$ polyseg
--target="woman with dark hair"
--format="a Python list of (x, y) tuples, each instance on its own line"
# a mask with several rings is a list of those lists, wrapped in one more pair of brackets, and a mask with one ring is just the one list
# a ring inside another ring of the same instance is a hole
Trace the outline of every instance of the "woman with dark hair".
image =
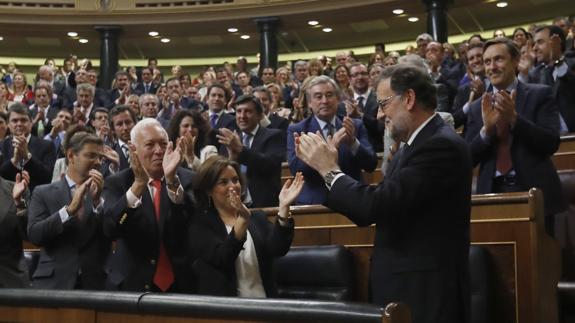
[(184, 110), (180, 110), (172, 117), (167, 131), (170, 141), (176, 142), (178, 138), (183, 137), (184, 147), (183, 156), (183, 166), (197, 171), (205, 160), (214, 155), (218, 154), (216, 146), (208, 145), (209, 139), (209, 135), (211, 130), (207, 122), (198, 111)]
[(336, 83), (342, 91), (342, 101), (348, 99), (353, 98), (353, 91), (350, 86), (350, 73), (349, 68), (345, 65), (338, 65), (334, 71), (334, 79)]
[[(7, 126), (8, 124), (8, 115), (6, 112), (0, 111), (0, 143), (2, 143), (5, 137), (6, 138), (9, 134), (9, 130)], [(0, 157), (0, 163), (2, 160), (0, 155)]]
[(513, 32), (512, 40), (520, 50), (525, 44), (526, 46), (528, 39), (528, 33), (524, 28), (520, 27), (517, 27)]
[(246, 184), (240, 170), (240, 165), (235, 162), (221, 156), (215, 156), (208, 159), (201, 167), (197, 176), (195, 195), (199, 210), (196, 219), (189, 229), (189, 245), (193, 254), (192, 268), (197, 280), (197, 290), (199, 294), (261, 298), (276, 296), (271, 269), (273, 258), (283, 256), (288, 252), (293, 238), (294, 222), (290, 212), (290, 206), (302, 189), (304, 183), (302, 173), (297, 173), (293, 181), (289, 180), (285, 183), (279, 195), (278, 215), (275, 224), (270, 223), (263, 212), (251, 211), (241, 202), (240, 193)]

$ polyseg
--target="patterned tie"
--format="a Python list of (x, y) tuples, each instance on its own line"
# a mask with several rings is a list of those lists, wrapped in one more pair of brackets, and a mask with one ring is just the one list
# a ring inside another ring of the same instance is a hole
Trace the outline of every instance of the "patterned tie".
[(213, 129), (217, 128), (216, 127), (217, 119), (218, 119), (218, 115), (214, 113), (210, 117), (210, 122)]
[(122, 149), (126, 158), (127, 162), (130, 163), (130, 151), (128, 146), (126, 145), (128, 144), (123, 144), (122, 147)]
[[(174, 281), (174, 277), (172, 267), (167, 255), (163, 241), (160, 234), (160, 250), (155, 272), (153, 280), (154, 284), (163, 291), (165, 291), (172, 285)], [(156, 219), (159, 226), (160, 220), (160, 202), (162, 183), (161, 181), (156, 179), (152, 181), (152, 185), (155, 189), (153, 202), (155, 211)]]
[(149, 88), (150, 90), (149, 84), (145, 84), (145, 93), (149, 93)]
[(327, 140), (328, 135), (329, 137), (330, 135), (333, 139), (333, 136), (335, 132), (334, 130), (335, 130), (334, 126), (330, 123), (326, 123), (326, 125), (324, 127), (324, 134)]

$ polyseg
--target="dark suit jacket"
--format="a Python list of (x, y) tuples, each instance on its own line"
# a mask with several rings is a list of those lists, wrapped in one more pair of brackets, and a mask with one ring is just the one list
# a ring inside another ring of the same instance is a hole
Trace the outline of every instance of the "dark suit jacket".
[[(280, 130), (264, 128), (260, 126), (254, 137), (250, 148), (244, 148), (239, 155), (237, 162), (247, 167), (246, 174), (249, 189), (253, 203), (249, 207), (270, 207), (278, 205), (278, 196), (281, 189), (281, 163), (285, 159), (286, 143)], [(221, 155), (227, 156), (227, 151), (226, 147), (222, 145), (219, 151)]]
[[(50, 106), (48, 113), (43, 121), (44, 123), (44, 135), (49, 134), (52, 128), (52, 124), (51, 123), (53, 120), (57, 115), (59, 111), (59, 108), (54, 106)], [(38, 107), (34, 104), (30, 110), (31, 114), (31, 118), (34, 119), (38, 113)], [(38, 136), (38, 123), (34, 123), (36, 124), (33, 124), (31, 132), (33, 136)]]
[[(74, 103), (77, 99), (76, 92), (76, 87), (67, 86), (64, 90), (62, 96), (62, 107), (70, 109), (74, 108)], [(96, 87), (95, 94), (93, 102), (94, 104), (94, 108), (101, 107), (110, 107), (110, 102), (109, 97), (107, 91), (101, 88)]]
[(267, 128), (278, 129), (284, 134), (284, 137), (287, 133), (287, 129), (289, 125), (289, 121), (285, 118), (281, 117), (276, 114), (272, 113), (269, 117), (270, 123)]
[[(190, 227), (188, 238), (188, 244), (192, 251), (194, 260), (192, 267), (198, 283), (198, 294), (225, 296), (237, 296), (237, 279), (235, 267), (235, 262), (246, 240), (236, 240), (233, 230), (228, 234), (225, 225), (220, 218), (216, 210), (212, 208), (208, 211), (201, 213)], [(253, 240), (257, 256), (260, 274), (267, 297), (274, 297), (276, 293), (272, 272), (272, 264), (273, 258), (283, 256), (288, 252), (293, 239), (294, 227), (293, 219), (289, 222), (289, 226), (283, 227), (277, 222), (273, 224), (269, 222), (264, 213), (254, 212), (251, 216), (248, 230)]]
[(166, 187), (164, 183), (161, 192), (161, 212), (159, 224), (156, 219), (152, 197), (147, 188), (142, 195), (142, 204), (136, 208), (128, 208), (127, 204), (126, 193), (134, 181), (134, 176), (131, 169), (127, 169), (106, 178), (103, 196), (105, 200), (104, 221), (104, 232), (111, 239), (116, 241), (116, 252), (110, 257), (107, 267), (109, 288), (127, 291), (147, 291), (146, 286), (152, 286), (156, 265), (160, 250), (160, 240), (163, 242), (174, 272), (175, 282), (170, 291), (175, 292), (192, 292), (190, 282), (188, 254), (185, 247), (188, 222), (193, 212), (193, 206), (191, 194), (192, 172), (179, 167), (177, 173), (185, 192), (184, 206), (175, 204), (169, 199)]
[(134, 94), (141, 95), (146, 93), (155, 94), (156, 94), (157, 88), (158, 88), (157, 85), (152, 82), (151, 82), (148, 93), (145, 90), (145, 86), (143, 82), (138, 82), (134, 91), (136, 93)]
[(556, 80), (553, 79), (552, 73), (553, 69), (543, 64), (539, 65), (529, 72), (529, 83), (535, 83), (548, 85), (552, 87), (553, 96), (560, 113), (568, 128), (569, 132), (575, 132), (575, 58), (566, 58), (565, 61), (568, 66), (568, 70), (566, 74)]
[[(29, 151), (33, 157), (25, 164), (24, 169), (30, 173), (30, 190), (33, 190), (37, 185), (50, 183), (52, 178), (52, 174), (56, 158), (56, 152), (51, 141), (41, 139), (31, 136), (28, 145)], [(1, 166), (0, 167), (0, 175), (6, 179), (13, 181), (15, 180), (16, 174), (20, 171), (10, 161), (13, 155), (13, 151), (12, 140), (8, 138), (3, 143), (1, 148), (4, 158)]]
[[(553, 101), (551, 88), (545, 85), (531, 84), (526, 84), (519, 82), (517, 86), (516, 101), (517, 120), (515, 126), (511, 131), (512, 138), (511, 151), (512, 164), (517, 176), (517, 183), (526, 191), (533, 187), (537, 187), (543, 190), (545, 211), (546, 215), (552, 215), (565, 209), (566, 205), (557, 173), (550, 158), (559, 147), (559, 118), (557, 108)], [(477, 194), (492, 193), (492, 183), (496, 171), (497, 145), (495, 137), (487, 143), (480, 137), (480, 131), (483, 126), (481, 107), (481, 100), (476, 100), (471, 104), (468, 116), (467, 130), (465, 138), (471, 148), (474, 166), (480, 164), (480, 170), (477, 182)]]
[(405, 302), (410, 308), (414, 322), (460, 323), (469, 321), (469, 301), (470, 297), (468, 267), (469, 231), (471, 187), (471, 161), (467, 145), (437, 114), (421, 131), (410, 146), (399, 151), (391, 162), (383, 181), (375, 187), (360, 183), (348, 175), (337, 178), (328, 195), (327, 207), (345, 215), (361, 227), (376, 223), (374, 248), (371, 260), (371, 290), (374, 303), (383, 306), (393, 301)]
[(65, 178), (51, 184), (38, 186), (33, 193), (28, 212), (28, 235), (31, 242), (41, 247), (40, 256), (37, 268), (33, 275), (32, 287), (46, 289), (74, 289), (80, 276), (82, 289), (103, 290), (105, 281), (104, 264), (109, 252), (111, 242), (104, 237), (102, 229), (102, 214), (94, 213), (92, 200), (88, 193), (84, 203), (84, 212), (83, 219), (73, 216), (67, 221), (62, 223), (59, 213), (60, 209), (71, 202), (72, 196), (67, 182)]
[(24, 288), (29, 286), (29, 277), (28, 268), (24, 258), (23, 251), (22, 241), (27, 238), (26, 232), (27, 218), (26, 213), (22, 216), (17, 216), (15, 207), (12, 197), (12, 190), (14, 183), (0, 178), (0, 274), (0, 288)]
[[(313, 115), (296, 124), (290, 125), (288, 129), (287, 144), (287, 148), (288, 162), (292, 175), (299, 171), (303, 173), (305, 180), (304, 186), (296, 201), (297, 204), (320, 204), (326, 202), (327, 190), (324, 181), (319, 173), (297, 158), (295, 153), (294, 132), (301, 133), (321, 131), (318, 123)], [(360, 147), (354, 157), (348, 145), (343, 144), (339, 147), (338, 154), (338, 163), (342, 171), (358, 181), (362, 181), (362, 170), (370, 172), (374, 170), (377, 165), (377, 157), (369, 142), (367, 131), (360, 120), (354, 120), (356, 128), (356, 137), (360, 143)], [(336, 129), (341, 128), (342, 122), (336, 118)]]
[(364, 109), (363, 122), (367, 131), (367, 132), (371, 146), (375, 152), (379, 152), (383, 151), (383, 136), (382, 127), (377, 119), (377, 113), (379, 106), (377, 102), (376, 92), (372, 90), (369, 95), (364, 105)]
[(210, 133), (209, 140), (208, 144), (213, 145), (220, 150), (221, 148), (216, 136), (219, 132), (218, 129), (222, 128), (226, 128), (235, 131), (239, 131), (235, 120), (235, 116), (231, 114), (223, 112), (217, 121), (214, 129)]

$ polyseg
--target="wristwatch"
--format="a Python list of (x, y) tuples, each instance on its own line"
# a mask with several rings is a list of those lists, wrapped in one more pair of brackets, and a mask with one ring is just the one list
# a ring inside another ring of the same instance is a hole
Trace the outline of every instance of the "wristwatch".
[(323, 178), (325, 183), (328, 188), (331, 188), (331, 185), (336, 175), (343, 173), (343, 172), (339, 170), (335, 170), (333, 171), (329, 171)]

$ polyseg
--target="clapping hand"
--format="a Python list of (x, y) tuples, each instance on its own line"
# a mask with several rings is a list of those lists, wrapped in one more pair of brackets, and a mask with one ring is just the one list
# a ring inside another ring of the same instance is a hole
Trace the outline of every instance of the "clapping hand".
[(236, 213), (238, 217), (244, 218), (245, 220), (249, 220), (251, 214), (248, 208), (243, 204), (239, 195), (233, 188), (229, 188), (227, 199), (230, 206)]
[(90, 177), (76, 189), (70, 203), (66, 208), (67, 213), (71, 216), (76, 216), (78, 211), (84, 206), (84, 197), (92, 183), (93, 179), (94, 178)]
[(304, 183), (304, 178), (301, 172), (297, 172), (293, 180), (289, 179), (285, 182), (279, 195), (279, 209), (281, 214), (282, 209), (286, 209), (287, 213), (289, 213), (289, 207), (295, 200), (300, 193), (303, 187)]
[(22, 206), (21, 202), (23, 197), (24, 192), (26, 191), (29, 185), (30, 181), (30, 177), (28, 172), (26, 171), (22, 171), (22, 173), (17, 173), (16, 176), (15, 180), (15, 184), (13, 187), (12, 194), (13, 200), (16, 206)]
[(104, 180), (102, 175), (99, 171), (95, 169), (91, 169), (89, 172), (89, 178), (91, 179), (91, 183), (90, 184), (89, 189), (94, 205), (98, 205), (100, 200), (100, 198), (103, 188)]
[(165, 178), (168, 183), (173, 183), (175, 179), (176, 172), (181, 163), (183, 158), (182, 151), (182, 138), (178, 138), (175, 149), (173, 146), (173, 142), (169, 142), (165, 151), (162, 164)]
[(323, 176), (333, 170), (340, 169), (337, 163), (338, 157), (338, 151), (332, 139), (328, 137), (326, 142), (318, 131), (317, 133), (303, 133), (299, 136), (295, 136), (296, 149), (295, 149), (297, 157), (311, 167), (317, 171)]

